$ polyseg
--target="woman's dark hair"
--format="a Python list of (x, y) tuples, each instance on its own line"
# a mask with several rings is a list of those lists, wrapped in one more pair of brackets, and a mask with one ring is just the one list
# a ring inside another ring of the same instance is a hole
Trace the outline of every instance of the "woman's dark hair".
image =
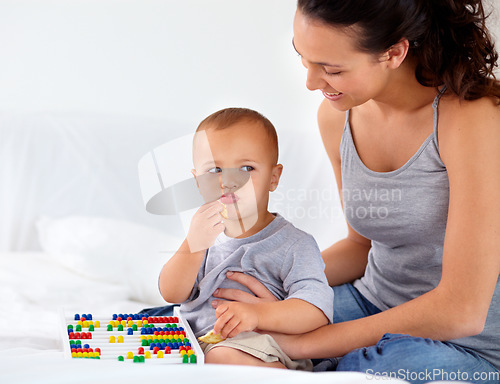
[(344, 27), (352, 26), (355, 30), (360, 32), (358, 39), (358, 48), (363, 51), (376, 54), (385, 52), (393, 45), (406, 38), (410, 43), (410, 55), (417, 60), (416, 77), (423, 86), (435, 86), (446, 85), (448, 90), (467, 100), (479, 99), (484, 96), (494, 97), (500, 104), (500, 82), (495, 78), (494, 70), (497, 65), (498, 55), (485, 23), (487, 17), (481, 0), (302, 0), (298, 0), (298, 9), (306, 16), (328, 25)]

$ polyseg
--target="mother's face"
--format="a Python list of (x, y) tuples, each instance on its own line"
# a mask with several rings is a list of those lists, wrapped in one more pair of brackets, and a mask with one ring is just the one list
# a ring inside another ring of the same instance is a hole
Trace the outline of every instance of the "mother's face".
[(299, 53), (303, 64), (307, 70), (306, 87), (311, 90), (320, 90), (334, 108), (344, 111), (361, 104), (377, 96), (386, 85), (390, 75), (389, 67), (383, 55), (378, 56), (360, 51), (356, 47), (356, 27), (334, 27), (308, 17), (297, 10), (294, 21), (294, 35), (293, 42), (295, 50)]

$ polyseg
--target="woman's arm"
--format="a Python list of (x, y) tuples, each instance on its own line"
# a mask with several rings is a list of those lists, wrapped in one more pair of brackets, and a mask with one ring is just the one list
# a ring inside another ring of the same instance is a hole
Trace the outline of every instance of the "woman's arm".
[[(348, 232), (347, 238), (339, 241), (321, 252), (326, 266), (325, 271), (329, 284), (332, 286), (340, 285), (354, 280), (363, 276), (366, 268), (369, 249), (371, 248), (371, 241), (360, 235), (347, 224)], [(325, 99), (320, 106), (318, 113), (318, 124), (323, 143), (333, 168), (340, 198), (342, 204), (342, 183), (341, 170), (340, 147), (341, 139), (344, 129), (346, 114), (335, 110), (330, 106), (328, 101)]]

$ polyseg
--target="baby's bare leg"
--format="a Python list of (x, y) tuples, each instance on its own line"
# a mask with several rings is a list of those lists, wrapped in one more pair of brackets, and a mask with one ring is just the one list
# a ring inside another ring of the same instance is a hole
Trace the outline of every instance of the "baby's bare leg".
[(205, 362), (209, 364), (218, 364), (241, 365), (258, 366), (279, 368), (286, 369), (286, 367), (279, 361), (275, 362), (271, 362), (267, 363), (249, 354), (239, 350), (233, 348), (220, 346), (213, 348), (206, 354), (205, 358)]

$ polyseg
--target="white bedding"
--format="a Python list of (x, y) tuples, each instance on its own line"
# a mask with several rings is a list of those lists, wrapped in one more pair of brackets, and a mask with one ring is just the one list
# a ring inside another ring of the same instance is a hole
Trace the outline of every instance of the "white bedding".
[[(0, 340), (0, 383), (134, 383), (154, 380), (158, 382), (209, 383), (308, 383), (354, 383), (373, 382), (373, 378), (357, 373), (309, 373), (250, 367), (214, 366), (163, 366), (143, 364), (121, 364), (113, 361), (75, 360), (65, 358), (62, 347), (60, 308), (77, 313), (98, 312), (102, 313), (135, 312), (154, 303), (131, 300), (129, 290), (120, 282), (113, 283), (87, 278), (56, 261), (52, 255), (41, 252), (21, 253), (0, 253)], [(397, 383), (402, 381), (392, 380)]]

